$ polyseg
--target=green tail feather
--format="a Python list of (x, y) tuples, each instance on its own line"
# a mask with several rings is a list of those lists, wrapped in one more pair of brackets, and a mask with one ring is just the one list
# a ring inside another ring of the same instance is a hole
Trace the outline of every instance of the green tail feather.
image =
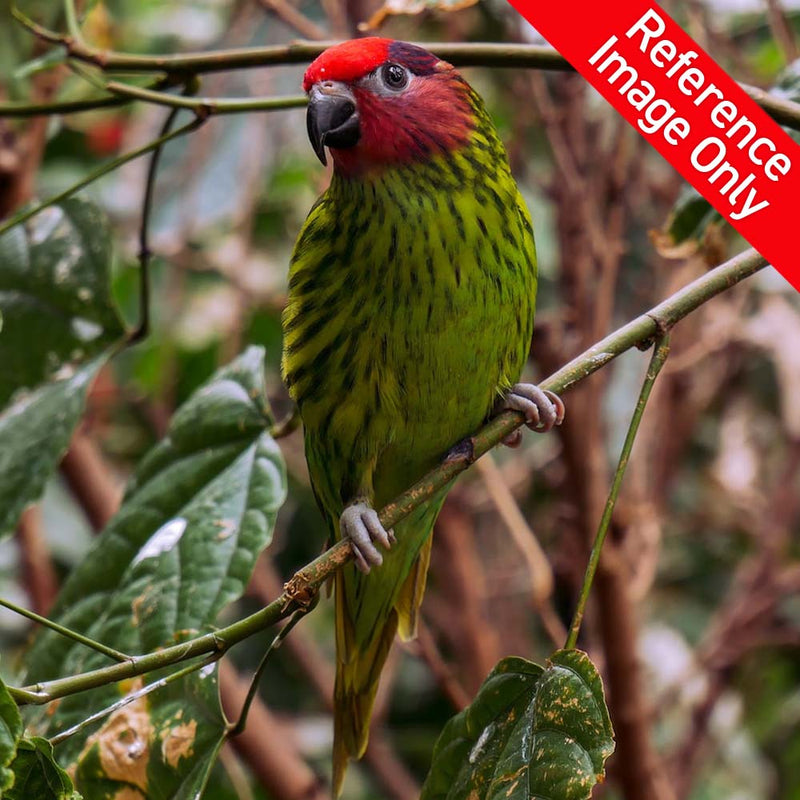
[(419, 606), (422, 600), (430, 557), (432, 529), (444, 499), (444, 494), (414, 512), (395, 527), (398, 542), (384, 557), (384, 564), (365, 576), (349, 565), (338, 572), (335, 579), (337, 647), (338, 656), (334, 697), (333, 786), (336, 797), (340, 793), (348, 761), (362, 756), (367, 745), (371, 715), (381, 673), (396, 633), (407, 639), (415, 636)]
[(388, 656), (397, 628), (397, 614), (392, 612), (383, 629), (366, 651), (357, 651), (348, 662), (338, 663), (334, 695), (333, 795), (339, 797), (349, 758), (359, 759), (364, 754), (368, 741), (370, 720), (382, 668)]

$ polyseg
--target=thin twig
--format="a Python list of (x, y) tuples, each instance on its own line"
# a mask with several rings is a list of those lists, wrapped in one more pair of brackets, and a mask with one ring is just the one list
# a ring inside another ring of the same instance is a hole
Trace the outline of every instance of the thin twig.
[(83, 39), (74, 2), (74, 0), (64, 0), (63, 4), (64, 10), (64, 16), (70, 36), (75, 42), (81, 46), (85, 47), (86, 45)]
[(257, 695), (259, 683), (270, 657), (300, 620), (309, 612), (312, 608), (301, 608), (296, 611), (285, 625), (281, 628), (265, 651), (251, 680), (237, 720), (228, 727), (226, 735), (230, 738), (240, 735), (245, 728), (249, 711), (254, 700)]
[(0, 598), (0, 605), (43, 626), (48, 628), (61, 635), (105, 655), (118, 662), (127, 662), (131, 660), (129, 656), (57, 623), (28, 609), (23, 608), (4, 598)]
[(492, 458), (488, 457), (479, 462), (477, 468), (496, 509), (517, 547), (528, 565), (536, 605), (552, 596), (553, 580), (552, 570), (546, 555), (533, 531), (521, 511), (512, 493), (506, 484), (500, 471)]
[(283, 438), (288, 436), (300, 427), (301, 423), (301, 419), (298, 408), (295, 404), (289, 413), (282, 419), (277, 421), (270, 430), (270, 435), (275, 439)]
[(533, 605), (539, 614), (546, 632), (556, 647), (560, 647), (566, 634), (566, 630), (552, 606), (551, 601), (553, 590), (553, 573), (551, 565), (534, 532), (526, 520), (495, 462), (490, 456), (479, 461), (477, 467), (482, 476), (488, 492), (511, 537), (528, 565), (532, 593)]
[(430, 670), (440, 689), (447, 698), (454, 709), (460, 711), (470, 704), (470, 697), (466, 690), (461, 684), (451, 668), (446, 662), (441, 654), (431, 631), (425, 623), (419, 623), (416, 643), (419, 654)]
[(227, 776), (237, 800), (256, 800), (254, 789), (251, 785), (250, 775), (243, 761), (231, 745), (227, 743), (219, 752), (219, 761)]
[(327, 35), (325, 31), (286, 0), (258, 0), (259, 4), (265, 9), (278, 17), (302, 36), (310, 40), (321, 41), (326, 39)]
[[(0, 102), (0, 117), (11, 117), (18, 118), (38, 116), (62, 115), (128, 105), (134, 98), (113, 96), (103, 96), (71, 101), (61, 101), (41, 103), (31, 103), (16, 101)], [(165, 85), (160, 81), (153, 84), (151, 88)]]
[[(153, 150), (147, 172), (141, 216), (139, 236), (139, 251), (138, 256), (140, 272), (139, 299), (139, 321), (136, 327), (127, 337), (128, 344), (133, 344), (145, 338), (149, 332), (150, 318), (150, 274), (149, 267), (152, 254), (149, 245), (149, 232), (156, 177), (160, 160), (167, 137), (181, 109), (174, 106), (164, 121), (158, 137), (163, 142)], [(188, 84), (183, 90), (187, 93), (190, 89)], [(202, 118), (197, 114), (197, 120)]]
[(603, 544), (611, 522), (612, 515), (632, 449), (644, 411), (655, 381), (669, 354), (669, 336), (665, 333), (656, 344), (629, 427), (596, 536), (594, 541), (578, 601), (565, 645), (565, 649), (574, 649), (576, 645), (589, 594), (600, 559)]
[[(263, 787), (269, 797), (285, 800), (331, 800), (323, 780), (303, 757), (292, 735), (292, 728), (277, 718), (260, 698), (256, 698), (252, 706), (247, 727), (239, 737), (226, 739), (247, 764), (252, 774)], [(235, 717), (241, 708), (249, 681), (243, 680), (228, 659), (220, 663), (219, 676), (220, 694), (224, 712), (229, 717)]]
[(750, 98), (760, 106), (770, 117), (783, 126), (796, 130), (800, 130), (800, 104), (775, 96), (764, 90), (741, 82), (740, 86)]
[[(171, 74), (198, 74), (254, 67), (308, 63), (340, 40), (312, 41), (299, 40), (283, 45), (230, 49), (218, 51), (149, 56), (96, 49), (74, 41), (69, 35), (48, 29), (36, 23), (15, 7), (11, 11), (18, 21), (32, 33), (44, 41), (64, 47), (69, 57), (91, 64), (109, 72), (155, 72)], [(456, 66), (478, 66), (515, 68), (528, 67), (561, 71), (573, 69), (555, 49), (548, 46), (495, 43), (461, 43), (439, 42), (420, 44)]]
[(792, 63), (800, 54), (793, 28), (779, 0), (765, 0), (768, 23), (773, 36), (781, 51), (786, 64)]
[[(388, 741), (383, 737), (381, 729), (373, 724), (364, 760), (383, 791), (383, 796), (397, 800), (415, 800), (419, 795), (419, 787)], [(285, 646), (293, 661), (304, 674), (328, 712), (333, 712), (334, 669), (315, 640), (302, 629), (297, 629), (285, 641)], [(248, 585), (248, 592), (265, 606), (281, 592), (282, 581), (267, 557), (263, 556)], [(247, 750), (246, 757), (252, 755)], [(246, 730), (251, 730), (251, 723)]]
[(282, 97), (254, 98), (189, 98), (114, 81), (103, 84), (106, 91), (131, 98), (169, 107), (186, 109), (194, 112), (199, 117), (223, 114), (283, 110), (307, 106), (307, 98), (304, 94)]
[(198, 670), (215, 663), (220, 659), (220, 654), (213, 654), (209, 656), (161, 678), (129, 694), (101, 710), (94, 713), (73, 726), (51, 737), (49, 741), (52, 745), (56, 745), (64, 741), (93, 723), (110, 715), (129, 704), (146, 696), (157, 690)]

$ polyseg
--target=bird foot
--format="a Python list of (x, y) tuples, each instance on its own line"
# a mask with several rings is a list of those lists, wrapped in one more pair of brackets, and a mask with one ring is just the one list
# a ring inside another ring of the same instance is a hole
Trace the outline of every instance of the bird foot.
[[(565, 415), (565, 407), (563, 402), (557, 395), (550, 391), (541, 389), (534, 384), (518, 383), (513, 386), (507, 395), (503, 398), (502, 410), (513, 410), (522, 412), (525, 416), (527, 426), (532, 430), (542, 433), (550, 431), (553, 427), (562, 423)], [(517, 447), (521, 440), (521, 433), (518, 429), (504, 439), (504, 443), (511, 447)]]
[(340, 532), (343, 538), (349, 539), (355, 558), (355, 562), (358, 569), (365, 574), (369, 573), (371, 566), (378, 566), (382, 564), (383, 558), (374, 543), (379, 543), (384, 549), (390, 549), (392, 544), (396, 541), (393, 531), (386, 531), (379, 519), (377, 512), (365, 502), (357, 502), (345, 508), (340, 517)]

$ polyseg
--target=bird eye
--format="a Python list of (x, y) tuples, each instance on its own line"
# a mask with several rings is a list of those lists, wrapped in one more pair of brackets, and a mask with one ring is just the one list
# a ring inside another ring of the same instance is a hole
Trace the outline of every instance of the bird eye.
[(400, 90), (406, 87), (409, 81), (408, 70), (397, 64), (386, 64), (381, 71), (381, 76), (384, 83), (388, 88), (395, 90)]

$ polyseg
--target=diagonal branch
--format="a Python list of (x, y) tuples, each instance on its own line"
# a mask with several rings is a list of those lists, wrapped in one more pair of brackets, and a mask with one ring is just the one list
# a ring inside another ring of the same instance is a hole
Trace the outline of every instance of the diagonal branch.
[[(280, 597), (256, 613), (212, 633), (104, 668), (23, 688), (9, 688), (18, 704), (45, 704), (55, 699), (104, 685), (213, 652), (221, 653), (259, 631), (271, 626), (312, 602), (321, 584), (340, 567), (352, 559), (352, 550), (347, 542), (339, 542), (294, 575)], [(766, 260), (754, 250), (750, 249), (710, 271), (647, 312), (615, 331), (574, 359), (543, 382), (541, 387), (561, 393), (572, 387), (631, 348), (648, 349), (656, 337), (661, 337), (680, 320), (714, 297), (767, 266)], [(447, 459), (382, 510), (379, 516), (383, 525), (390, 528), (451, 481), (490, 449), (523, 424), (522, 414), (504, 411), (458, 447), (459, 455)]]
[[(752, 248), (712, 270), (685, 287), (657, 306), (633, 320), (591, 347), (541, 383), (541, 388), (562, 393), (634, 346), (641, 349), (649, 347), (655, 337), (662, 335), (679, 321), (708, 300), (766, 266), (768, 262)], [(379, 515), (381, 523), (388, 530), (423, 502), (445, 486), (481, 456), (522, 425), (522, 415), (517, 412), (504, 412), (493, 419), (477, 433), (466, 440), (465, 455), (445, 461), (382, 510)], [(329, 562), (333, 561), (337, 567), (351, 558), (349, 543), (340, 541), (296, 574), (286, 587), (290, 597), (304, 598), (307, 592), (313, 593), (332, 571)]]

